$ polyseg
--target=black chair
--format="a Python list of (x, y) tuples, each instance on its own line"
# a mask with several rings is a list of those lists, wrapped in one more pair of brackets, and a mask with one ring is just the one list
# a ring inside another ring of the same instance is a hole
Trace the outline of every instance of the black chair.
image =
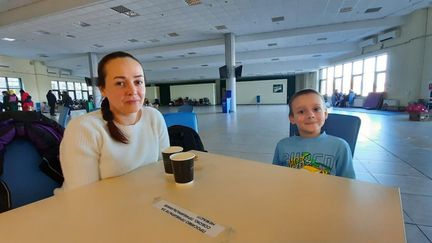
[(193, 129), (189, 127), (180, 125), (176, 125), (168, 127), (168, 131), (170, 140), (170, 145), (173, 146), (179, 146), (183, 147), (184, 151), (195, 150), (207, 152), (204, 148), (203, 144), (198, 133)]
[[(354, 152), (361, 123), (361, 121), (359, 117), (348, 115), (329, 113), (326, 121), (324, 125), (321, 130), (326, 132), (326, 134), (342, 138), (349, 144), (352, 154), (354, 157)], [(290, 123), (290, 136), (298, 135), (298, 130), (296, 125)]]

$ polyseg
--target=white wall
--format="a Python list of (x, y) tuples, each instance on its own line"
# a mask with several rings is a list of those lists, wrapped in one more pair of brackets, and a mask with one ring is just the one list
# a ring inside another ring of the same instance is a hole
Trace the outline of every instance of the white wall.
[[(236, 87), (237, 91), (237, 104), (256, 104), (256, 96), (259, 95), (261, 96), (261, 104), (287, 104), (287, 79), (281, 79), (279, 80), (268, 80), (258, 81), (238, 82)], [(273, 84), (283, 84), (283, 93), (273, 93)]]
[(406, 106), (408, 102), (415, 101), (420, 98), (429, 99), (428, 83), (432, 81), (432, 37), (426, 35), (431, 35), (432, 31), (432, 8), (429, 8), (416, 11), (406, 17), (406, 21), (401, 28), (401, 36), (364, 49), (362, 54), (353, 55), (345, 58), (331, 61), (336, 64), (385, 53), (389, 54), (388, 55), (387, 80), (385, 88), (388, 99), (398, 99), (401, 105)]
[(213, 83), (207, 83), (205, 84), (201, 84), (179, 85), (171, 85), (170, 88), (170, 95), (172, 100), (174, 100), (180, 97), (185, 98), (185, 97), (189, 97), (189, 99), (194, 99), (198, 100), (202, 98), (207, 97), (212, 105), (216, 104), (215, 93), (216, 95), (215, 84)]
[(146, 98), (148, 98), (151, 103), (154, 103), (155, 99), (159, 99), (160, 101), (160, 91), (158, 86), (148, 86), (150, 87), (146, 87)]

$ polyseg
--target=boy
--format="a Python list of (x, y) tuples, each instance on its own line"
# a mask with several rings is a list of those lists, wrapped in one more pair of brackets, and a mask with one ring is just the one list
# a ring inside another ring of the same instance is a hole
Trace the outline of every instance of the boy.
[(352, 163), (352, 156), (349, 146), (346, 141), (340, 138), (328, 135), (325, 132), (321, 133), (321, 128), (324, 124), (328, 114), (325, 106), (323, 97), (316, 91), (312, 89), (306, 89), (298, 92), (291, 97), (289, 104), (289, 119), (291, 123), (297, 125), (299, 136), (294, 136), (283, 139), (277, 144), (273, 160), (273, 164), (295, 168), (302, 168), (312, 172), (335, 175), (355, 179), (355, 174)]

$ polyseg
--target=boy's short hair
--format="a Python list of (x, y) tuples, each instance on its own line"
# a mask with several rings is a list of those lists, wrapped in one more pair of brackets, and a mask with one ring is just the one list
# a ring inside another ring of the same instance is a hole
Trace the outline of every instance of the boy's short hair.
[(289, 103), (289, 115), (292, 116), (293, 116), (292, 108), (292, 104), (297, 97), (308, 94), (315, 94), (319, 96), (321, 98), (322, 104), (325, 108), (325, 102), (323, 97), (319, 92), (314, 89), (304, 89), (297, 92), (290, 98)]

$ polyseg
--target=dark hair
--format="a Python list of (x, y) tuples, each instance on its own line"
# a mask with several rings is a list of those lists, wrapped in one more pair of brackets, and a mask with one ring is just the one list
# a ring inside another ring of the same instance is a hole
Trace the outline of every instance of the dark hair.
[(315, 94), (317, 95), (321, 98), (323, 106), (325, 102), (323, 96), (317, 91), (313, 89), (304, 89), (297, 92), (290, 98), (289, 103), (289, 115), (291, 116), (293, 115), (292, 108), (292, 104), (297, 97), (308, 94)]
[[(110, 134), (113, 139), (119, 142), (126, 144), (129, 142), (127, 138), (118, 127), (114, 124), (114, 116), (110, 108), (109, 100), (105, 97), (101, 104), (101, 108), (103, 119), (107, 122), (107, 126)], [(114, 52), (107, 55), (103, 57), (100, 61), (98, 65), (98, 82), (97, 84), (100, 89), (104, 88), (106, 83), (106, 65), (112, 60), (118, 58), (130, 58), (141, 64), (135, 57), (128, 53), (119, 51), (120, 52)]]

